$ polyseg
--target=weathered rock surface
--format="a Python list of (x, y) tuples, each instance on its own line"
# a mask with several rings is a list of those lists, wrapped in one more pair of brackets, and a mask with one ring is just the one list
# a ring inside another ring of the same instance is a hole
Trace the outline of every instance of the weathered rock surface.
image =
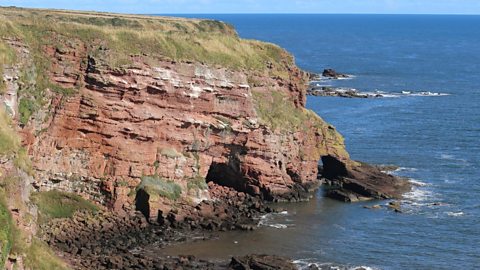
[[(305, 199), (309, 191), (317, 186), (317, 162), (320, 156), (329, 154), (348, 161), (341, 136), (330, 126), (313, 114), (307, 114), (308, 118), (302, 123), (303, 128), (286, 131), (272, 128), (262, 122), (256, 110), (258, 103), (252, 93), (262, 93), (267, 95), (273, 91), (280, 93), (300, 111), (304, 111), (306, 74), (295, 67), (290, 67), (289, 79), (285, 79), (216, 67), (210, 67), (200, 63), (184, 63), (155, 59), (154, 64), (144, 62), (143, 58), (132, 57), (133, 64), (123, 69), (110, 68), (101, 58), (95, 58), (86, 54), (86, 44), (74, 39), (61, 50), (46, 46), (45, 53), (51, 57), (53, 69), (48, 73), (52, 82), (63, 87), (77, 90), (68, 96), (54, 95), (48, 107), (49, 111), (42, 114), (47, 121), (40, 123), (32, 122), (23, 130), (24, 140), (32, 157), (37, 176), (35, 186), (41, 190), (57, 189), (81, 194), (88, 199), (110, 205), (116, 209), (127, 208), (134, 203), (134, 197), (126, 196), (141, 183), (142, 176), (154, 175), (176, 183), (182, 188), (182, 196), (200, 200), (205, 197), (188, 194), (188, 186), (192, 179), (204, 178), (268, 200), (280, 200), (291, 201)], [(260, 83), (250, 86), (246, 77), (253, 77)], [(160, 200), (159, 205), (168, 203)]]
[(384, 199), (401, 198), (402, 194), (410, 190), (411, 186), (407, 180), (384, 173), (377, 167), (363, 163), (345, 163), (331, 156), (326, 156), (321, 158), (323, 165), (322, 176), (325, 180), (326, 184), (331, 186), (327, 191), (327, 196), (339, 200), (347, 202), (354, 202), (373, 199)]
[(350, 76), (345, 74), (339, 73), (333, 69), (324, 69), (323, 73), (322, 71), (322, 76), (324, 77), (336, 79), (343, 78), (347, 78)]

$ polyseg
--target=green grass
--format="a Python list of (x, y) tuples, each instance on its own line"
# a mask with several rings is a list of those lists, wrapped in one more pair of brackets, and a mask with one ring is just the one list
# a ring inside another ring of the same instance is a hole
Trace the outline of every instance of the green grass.
[(6, 206), (5, 199), (4, 201), (5, 195), (3, 189), (0, 189), (0, 270), (4, 267), (7, 258), (10, 253), (24, 256), (24, 262), (27, 269), (50, 270), (59, 270), (68, 269), (65, 263), (60, 260), (45, 243), (35, 238), (33, 238), (31, 243), (28, 243), (22, 232), (13, 224), (11, 216)]
[(49, 191), (47, 192), (41, 192), (37, 193), (32, 196), (33, 201), (38, 207), (40, 214), (40, 223), (48, 222), (49, 220), (57, 218), (71, 218), (74, 214), (76, 212), (80, 210), (85, 210), (95, 212), (99, 210), (97, 206), (90, 202), (75, 194), (62, 192), (58, 191)]
[(159, 196), (174, 201), (180, 198), (182, 192), (182, 188), (176, 182), (166, 180), (158, 176), (143, 176), (140, 184), (137, 188), (137, 191), (142, 189), (146, 192), (151, 196)]
[(20, 141), (12, 126), (12, 124), (9, 118), (0, 106), (0, 156), (13, 156), (18, 150), (20, 146)]
[(198, 176), (194, 178), (188, 180), (187, 185), (187, 189), (190, 190), (203, 190), (208, 189), (208, 185), (205, 178)]
[[(157, 55), (179, 61), (195, 61), (209, 64), (241, 69), (267, 70), (267, 62), (273, 63), (276, 69), (286, 70), (285, 64), (293, 64), (293, 58), (281, 48), (272, 44), (255, 41), (240, 39), (231, 25), (212, 20), (201, 20), (160, 17), (137, 16), (131, 15), (97, 13), (1, 8), (0, 13), (4, 17), (0, 19), (6, 26), (0, 28), (0, 35), (15, 35), (24, 39), (31, 45), (38, 43), (45, 45), (55, 45), (63, 39), (70, 40), (77, 40), (88, 45), (89, 54), (100, 56), (99, 47), (110, 49), (109, 56), (103, 60), (116, 60), (134, 55), (148, 54), (153, 56)], [(42, 48), (36, 46), (32, 46), (37, 51)]]
[(305, 127), (305, 122), (311, 119), (306, 109), (300, 108), (296, 108), (294, 104), (287, 96), (282, 93), (274, 91), (270, 91), (266, 93), (253, 92), (253, 96), (255, 101), (257, 113), (262, 123), (268, 126), (273, 130), (290, 131), (295, 131), (302, 127)]
[(21, 124), (26, 125), (28, 122), (31, 116), (36, 110), (38, 106), (37, 105), (34, 100), (29, 99), (25, 98), (21, 98), (23, 99), (20, 99), (18, 110), (19, 110), (19, 120)]
[(0, 189), (0, 269), (4, 267), (7, 257), (11, 249), (12, 245), (12, 220), (4, 199), (6, 194)]
[(16, 58), (16, 54), (14, 50), (4, 41), (0, 39), (0, 94), (4, 94), (6, 91), (6, 85), (4, 81), (3, 80), (4, 69), (4, 65), (10, 65), (14, 63), (15, 63)]
[(31, 244), (25, 251), (26, 256), (25, 261), (25, 266), (30, 269), (43, 270), (64, 270), (69, 269), (63, 261), (56, 256), (53, 252), (46, 244), (39, 240), (34, 238)]
[(33, 177), (33, 173), (34, 175), (33, 168), (31, 162), (31, 161), (25, 148), (21, 147), (17, 152), (17, 153), (14, 160), (14, 165), (18, 168), (22, 170)]

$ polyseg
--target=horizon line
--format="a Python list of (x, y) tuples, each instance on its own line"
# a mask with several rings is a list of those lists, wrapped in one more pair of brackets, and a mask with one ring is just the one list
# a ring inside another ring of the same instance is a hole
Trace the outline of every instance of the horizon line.
[(438, 15), (442, 16), (446, 15), (461, 16), (480, 16), (480, 13), (280, 13), (282, 12), (274, 13), (264, 13), (260, 12), (242, 13), (223, 13), (219, 12), (209, 13), (205, 13), (200, 13), (135, 13), (138, 15)]
[(418, 15), (441, 16), (480, 16), (480, 13), (385, 13), (363, 12), (348, 12), (344, 13), (340, 12), (274, 12), (216, 12), (208, 13), (210, 12), (190, 13), (181, 13), (169, 12), (163, 13), (159, 12), (151, 13), (142, 13), (111, 11), (104, 10), (76, 9), (53, 8), (33, 7), (26, 7), (11, 5), (10, 6), (0, 5), (0, 8), (11, 8), (30, 9), (49, 10), (70, 11), (93, 12), (119, 14), (144, 15), (202, 15)]

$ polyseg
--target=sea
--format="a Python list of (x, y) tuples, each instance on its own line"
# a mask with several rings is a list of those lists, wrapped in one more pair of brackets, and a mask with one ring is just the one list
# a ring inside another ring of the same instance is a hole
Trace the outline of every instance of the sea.
[(300, 270), (313, 264), (323, 269), (480, 269), (480, 16), (414, 15), (178, 15), (185, 17), (217, 19), (232, 24), (242, 38), (262, 40), (280, 45), (294, 55), (297, 65), (310, 72), (320, 73), (327, 67), (353, 76), (347, 80), (322, 81), (323, 85), (352, 88), (365, 92), (382, 93), (382, 98), (356, 99), (333, 97), (308, 97), (307, 107), (335, 126), (343, 136), (352, 158), (370, 163), (397, 166), (391, 173), (412, 179), (413, 189), (402, 201), (403, 213), (396, 213), (384, 207), (374, 210), (364, 208), (375, 204), (386, 205), (388, 201), (347, 204), (325, 198), (321, 189), (310, 202), (281, 205), (283, 212), (262, 217), (259, 229), (252, 232), (225, 232), (215, 239), (171, 247), (161, 251), (168, 254), (192, 254), (202, 258), (214, 259), (253, 253), (284, 255), (294, 259)]

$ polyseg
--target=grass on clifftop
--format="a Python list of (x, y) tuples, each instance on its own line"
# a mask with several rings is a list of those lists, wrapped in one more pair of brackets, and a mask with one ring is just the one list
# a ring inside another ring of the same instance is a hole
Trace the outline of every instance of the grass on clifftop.
[(268, 70), (268, 66), (282, 70), (286, 69), (285, 64), (293, 64), (293, 58), (284, 50), (273, 44), (239, 38), (232, 26), (220, 21), (119, 14), (30, 9), (6, 8), (0, 8), (0, 37), (16, 37), (30, 45), (35, 50), (41, 50), (41, 45), (52, 45), (61, 50), (66, 44), (78, 41), (85, 43), (89, 54), (107, 58), (116, 63), (128, 62), (129, 55), (139, 55), (160, 56), (179, 61), (195, 61), (213, 65), (220, 65), (226, 67), (240, 69)]
[[(51, 82), (48, 77), (52, 67), (51, 60), (46, 55), (45, 50), (47, 46), (61, 52), (69, 48), (86, 48), (86, 54), (95, 57), (98, 62), (106, 64), (113, 68), (123, 68), (133, 63), (132, 57), (141, 58), (153, 65), (160, 59), (188, 62), (196, 62), (238, 70), (246, 70), (283, 77), (288, 77), (288, 67), (293, 65), (293, 57), (281, 48), (273, 44), (239, 38), (232, 26), (219, 21), (118, 14), (53, 10), (6, 8), (0, 8), (0, 60), (7, 65), (13, 63), (12, 59), (16, 57), (15, 52), (7, 43), (5, 39), (19, 40), (28, 46), (33, 63), (34, 74), (21, 78), (23, 85), (19, 92), (20, 101), (19, 106), (20, 122), (25, 126), (33, 114), (44, 104), (45, 88), (61, 94), (75, 93), (75, 89), (65, 89)], [(6, 89), (4, 83), (0, 79), (0, 93)], [(0, 75), (2, 72), (3, 65), (0, 65)], [(35, 81), (33, 86), (28, 82)], [(87, 59), (83, 59), (85, 65)]]
[(41, 223), (47, 222), (48, 220), (58, 218), (71, 218), (74, 214), (76, 212), (80, 210), (87, 210), (93, 212), (95, 212), (99, 210), (97, 206), (75, 194), (62, 192), (58, 191), (50, 191), (44, 192), (37, 193), (32, 196), (33, 202), (37, 204), (40, 214), (39, 218)]

